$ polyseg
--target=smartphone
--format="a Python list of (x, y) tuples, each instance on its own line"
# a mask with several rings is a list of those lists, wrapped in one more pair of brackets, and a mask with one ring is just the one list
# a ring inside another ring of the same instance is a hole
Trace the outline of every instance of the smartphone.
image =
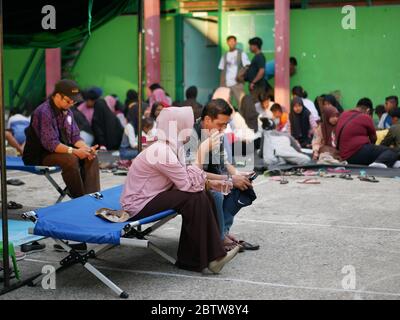
[(250, 181), (254, 181), (258, 176), (259, 174), (255, 172), (251, 177), (250, 175), (249, 179)]

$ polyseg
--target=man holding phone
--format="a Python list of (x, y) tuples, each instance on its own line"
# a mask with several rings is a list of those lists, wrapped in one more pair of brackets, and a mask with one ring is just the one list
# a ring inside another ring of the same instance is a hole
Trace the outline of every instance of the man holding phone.
[[(243, 193), (249, 193), (255, 196), (253, 189), (252, 183), (249, 178), (254, 175), (254, 172), (239, 172), (227, 159), (227, 155), (224, 149), (224, 132), (231, 119), (232, 109), (230, 105), (225, 101), (221, 99), (211, 100), (204, 108), (201, 117), (195, 124), (191, 139), (186, 146), (187, 150), (187, 155), (189, 160), (196, 159), (198, 147), (206, 138), (217, 136), (220, 140), (220, 147), (211, 151), (208, 158), (203, 162), (203, 168), (207, 175), (209, 182), (216, 184), (220, 183), (220, 189), (216, 186), (211, 186), (213, 190), (220, 190), (220, 192), (212, 192), (217, 209), (218, 221), (221, 233), (221, 238), (224, 242), (225, 248), (229, 251), (239, 244), (246, 250), (257, 250), (259, 246), (250, 244), (246, 242), (237, 240), (229, 231), (233, 223), (234, 217), (243, 205), (238, 205), (238, 198)], [(249, 201), (246, 205), (252, 204)]]
[(24, 149), (23, 160), (26, 165), (60, 166), (62, 170), (62, 177), (68, 189), (69, 194), (73, 199), (87, 194), (96, 192), (100, 190), (99, 167), (97, 157), (97, 150), (98, 146), (90, 147), (81, 139), (79, 130), (70, 108), (79, 101), (82, 100), (78, 86), (73, 80), (61, 80), (55, 86), (53, 94), (42, 104), (36, 109), (32, 115), (30, 126), (26, 130), (26, 144)]

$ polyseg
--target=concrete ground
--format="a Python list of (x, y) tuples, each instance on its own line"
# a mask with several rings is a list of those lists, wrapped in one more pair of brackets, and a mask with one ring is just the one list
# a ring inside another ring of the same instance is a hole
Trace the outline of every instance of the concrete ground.
[[(261, 245), (260, 251), (241, 253), (223, 269), (221, 275), (204, 275), (181, 270), (171, 265), (150, 250), (121, 247), (111, 249), (92, 263), (129, 294), (131, 299), (158, 299), (162, 300), (179, 299), (268, 299), (400, 299), (400, 204), (398, 200), (400, 181), (395, 179), (381, 178), (377, 184), (356, 180), (348, 181), (337, 178), (319, 178), (321, 185), (306, 185), (297, 183), (302, 177), (289, 177), (289, 184), (284, 185), (260, 175), (254, 183), (258, 198), (252, 207), (243, 209), (238, 215), (232, 231), (238, 237)], [(55, 290), (45, 290), (41, 287), (24, 287), (0, 297), (0, 299), (116, 299), (115, 295), (81, 266), (77, 265), (57, 275)], [(58, 196), (44, 177), (9, 171), (9, 177), (22, 179), (27, 184), (17, 187), (9, 186), (9, 199), (25, 205), (24, 211), (52, 204)], [(47, 248), (44, 252), (32, 254), (19, 263), (24, 278), (39, 271), (47, 264), (56, 266), (63, 254), (52, 251), (53, 241), (46, 239)], [(179, 216), (159, 230), (151, 239), (168, 253), (175, 256), (181, 222)], [(101, 173), (102, 187), (107, 188), (124, 182), (125, 177), (115, 176), (111, 173)], [(56, 179), (61, 182), (59, 174)]]

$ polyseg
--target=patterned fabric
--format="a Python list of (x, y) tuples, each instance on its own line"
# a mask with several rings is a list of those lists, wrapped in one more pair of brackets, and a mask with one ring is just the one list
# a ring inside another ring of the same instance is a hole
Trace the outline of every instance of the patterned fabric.
[(74, 119), (72, 111), (70, 110), (60, 111), (54, 104), (51, 99), (49, 99), (39, 106), (34, 112), (32, 126), (42, 145), (48, 152), (54, 152), (57, 146), (61, 143), (71, 146), (75, 145), (80, 139), (80, 132), (75, 120)]

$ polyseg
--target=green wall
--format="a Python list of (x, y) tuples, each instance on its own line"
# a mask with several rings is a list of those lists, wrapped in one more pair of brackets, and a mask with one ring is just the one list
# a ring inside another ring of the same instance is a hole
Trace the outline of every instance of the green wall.
[(400, 43), (400, 6), (393, 6), (389, 7), (356, 7), (356, 30), (344, 30), (341, 23), (344, 16), (341, 12), (341, 8), (323, 9), (291, 10), (291, 55), (297, 56), (299, 64), (298, 74), (292, 78), (292, 85), (302, 85), (308, 92), (311, 99), (320, 94), (336, 90), (341, 90), (343, 106), (348, 109), (354, 107), (359, 98), (366, 96), (370, 97), (376, 105), (384, 102), (386, 96), (400, 94), (400, 65), (399, 61)]
[(138, 71), (137, 60), (137, 17), (132, 15), (126, 15), (117, 17), (105, 25), (93, 32), (84, 49), (73, 71), (74, 77), (82, 88), (95, 85), (101, 87), (104, 91), (105, 95), (115, 93), (124, 101), (127, 89), (133, 88), (137, 89), (137, 75)]
[[(33, 50), (34, 49), (4, 49), (4, 98), (5, 106), (9, 107), (9, 81), (12, 80), (15, 87), (22, 72)], [(27, 84), (28, 80), (32, 73), (36, 64), (39, 60), (39, 58), (43, 52), (43, 50), (39, 50), (36, 55), (36, 57), (30, 67), (28, 71), (27, 76), (21, 86), (20, 93), (22, 93)], [(19, 99), (17, 97), (14, 102), (17, 103)]]

